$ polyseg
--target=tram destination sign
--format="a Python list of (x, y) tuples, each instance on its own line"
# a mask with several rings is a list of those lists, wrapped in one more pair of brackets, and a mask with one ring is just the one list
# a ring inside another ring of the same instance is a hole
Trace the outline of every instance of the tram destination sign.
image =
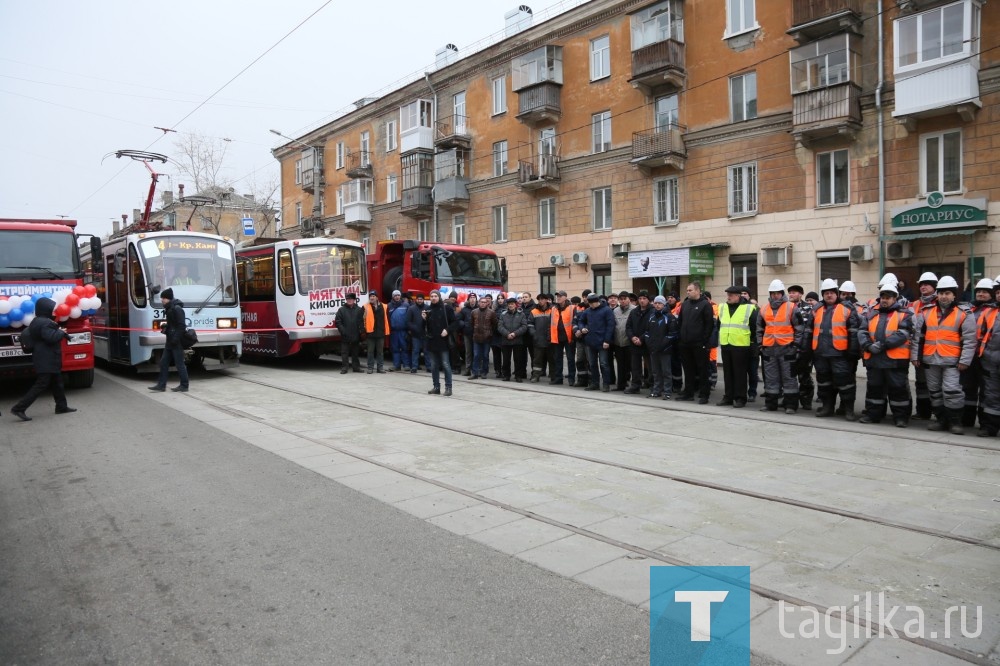
[(946, 197), (939, 192), (933, 192), (928, 195), (925, 201), (898, 208), (892, 209), (891, 230), (895, 233), (902, 233), (985, 227), (987, 220), (987, 202), (985, 198), (971, 199)]

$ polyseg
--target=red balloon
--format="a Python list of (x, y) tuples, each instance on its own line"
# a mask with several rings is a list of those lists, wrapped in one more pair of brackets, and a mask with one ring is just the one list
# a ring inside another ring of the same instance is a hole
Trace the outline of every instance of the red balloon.
[(81, 296), (75, 293), (71, 293), (66, 296), (65, 300), (65, 304), (71, 307), (78, 306)]
[(63, 303), (56, 306), (54, 313), (57, 317), (64, 317), (69, 315), (71, 308), (64, 303)]
[(73, 287), (72, 292), (78, 297), (85, 297), (85, 287), (78, 285)]
[(96, 286), (92, 284), (84, 285), (85, 297), (87, 298), (91, 298), (97, 295), (97, 290)]

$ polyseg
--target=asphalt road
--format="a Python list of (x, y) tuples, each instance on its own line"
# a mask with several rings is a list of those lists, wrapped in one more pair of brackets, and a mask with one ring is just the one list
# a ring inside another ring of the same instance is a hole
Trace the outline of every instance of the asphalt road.
[[(0, 659), (0, 664), (473, 664), (648, 663), (648, 615), (641, 609), (436, 527), (184, 416), (184, 412), (165, 408), (99, 375), (92, 390), (70, 392), (70, 404), (81, 409), (77, 414), (54, 416), (52, 399), (44, 395), (29, 412), (36, 420), (21, 424), (8, 411), (25, 386), (6, 384), (0, 391)], [(181, 408), (195, 398), (177, 395)]]

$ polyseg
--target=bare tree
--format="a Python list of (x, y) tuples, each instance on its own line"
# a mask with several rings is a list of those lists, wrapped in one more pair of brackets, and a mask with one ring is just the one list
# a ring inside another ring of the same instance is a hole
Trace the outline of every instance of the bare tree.
[(205, 136), (197, 132), (188, 132), (179, 135), (174, 144), (178, 157), (174, 160), (180, 172), (192, 180), (194, 187), (194, 194), (205, 192), (210, 189), (230, 187), (231, 182), (222, 176), (223, 163), (228, 149), (229, 140)]
[(277, 234), (275, 221), (279, 212), (279, 203), (277, 199), (280, 188), (280, 182), (274, 173), (270, 173), (262, 180), (257, 180), (256, 174), (252, 176), (248, 183), (247, 194), (253, 198), (253, 209), (256, 233), (260, 237), (264, 237)]

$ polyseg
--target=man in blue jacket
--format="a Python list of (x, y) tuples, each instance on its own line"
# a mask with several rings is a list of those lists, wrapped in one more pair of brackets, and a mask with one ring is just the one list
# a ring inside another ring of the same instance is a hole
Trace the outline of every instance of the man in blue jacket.
[(600, 390), (610, 392), (610, 373), (609, 356), (615, 330), (615, 317), (607, 304), (602, 302), (599, 295), (591, 293), (587, 297), (589, 308), (580, 314), (576, 335), (585, 345), (590, 369), (589, 383), (585, 390), (592, 391)]
[(391, 371), (409, 370), (409, 343), (410, 333), (407, 327), (407, 313), (410, 305), (403, 299), (400, 291), (395, 290), (387, 307), (390, 326), (390, 344), (392, 356), (392, 364)]

